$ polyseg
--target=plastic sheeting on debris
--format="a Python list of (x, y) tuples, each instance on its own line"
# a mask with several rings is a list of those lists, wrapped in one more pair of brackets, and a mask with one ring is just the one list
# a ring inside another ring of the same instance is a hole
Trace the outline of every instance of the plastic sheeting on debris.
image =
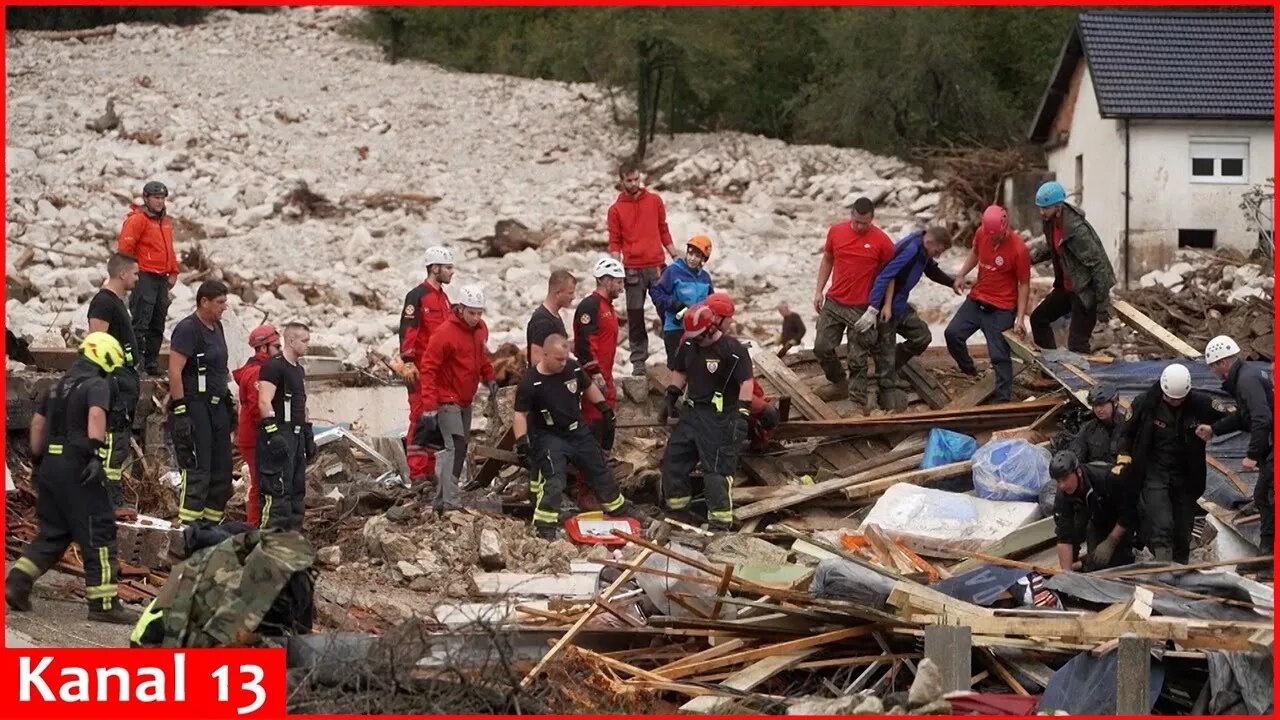
[(929, 432), (920, 468), (927, 469), (947, 464), (969, 460), (977, 450), (977, 442), (972, 436), (940, 428), (933, 428)]
[(1215, 715), (1233, 715), (1246, 714), (1272, 716), (1274, 712), (1273, 653), (1256, 653), (1207, 651), (1209, 696), (1208, 713)]
[(864, 520), (864, 525), (876, 525), (920, 553), (941, 557), (963, 557), (994, 544), (1021, 526), (1038, 519), (1039, 509), (1035, 503), (990, 501), (969, 495), (902, 483), (890, 487), (878, 501)]
[(978, 496), (988, 500), (1037, 502), (1042, 488), (1051, 481), (1048, 472), (1050, 455), (1047, 450), (1021, 439), (991, 441), (977, 450), (972, 459), (972, 474), (974, 487)]
[[(1246, 583), (1266, 587), (1232, 574), (1216, 573), (1218, 581), (1201, 584), (1191, 583), (1189, 579), (1172, 578), (1173, 572), (1156, 576), (1143, 576), (1143, 584), (1153, 589), (1152, 610), (1158, 614), (1171, 617), (1223, 620), (1258, 621), (1263, 615), (1248, 609), (1211, 600), (1190, 600), (1159, 591), (1158, 583), (1164, 582), (1183, 589), (1228, 597), (1270, 607), (1271, 597), (1255, 597)], [(1046, 587), (1077, 599), (1100, 604), (1127, 602), (1133, 595), (1134, 586), (1116, 581), (1073, 572), (1057, 574), (1047, 581)], [(1180, 575), (1204, 574), (1187, 572)]]
[(894, 584), (894, 580), (881, 573), (841, 558), (820, 561), (810, 585), (810, 591), (815, 597), (831, 599), (847, 600), (882, 610), (886, 605)]
[[(682, 593), (689, 596), (685, 601), (709, 615), (715, 604), (716, 588), (712, 586), (664, 576), (638, 572), (634, 579), (660, 614), (675, 617), (695, 617), (694, 613), (671, 600), (668, 593)], [(653, 554), (644, 562), (643, 567), (673, 574), (701, 577), (717, 582), (719, 578), (668, 556)], [(675, 543), (669, 549), (705, 564), (710, 564), (706, 557), (695, 549)], [(724, 605), (721, 609), (721, 617), (727, 616), (732, 610)]]
[[(1037, 707), (1037, 712), (1062, 711), (1071, 715), (1116, 715), (1118, 651), (1095, 658), (1088, 650), (1074, 657), (1052, 675)], [(1160, 661), (1153, 659), (1151, 663), (1150, 700), (1153, 707), (1163, 687), (1164, 669)]]

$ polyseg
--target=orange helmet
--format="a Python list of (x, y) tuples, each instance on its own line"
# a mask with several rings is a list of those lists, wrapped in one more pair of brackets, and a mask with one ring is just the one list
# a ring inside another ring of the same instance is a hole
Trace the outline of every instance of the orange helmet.
[(704, 259), (710, 259), (712, 251), (712, 241), (707, 235), (695, 235), (689, 239), (686, 246), (696, 249), (699, 253), (703, 255)]
[(707, 307), (716, 315), (721, 317), (728, 318), (733, 316), (735, 312), (735, 307), (733, 299), (726, 292), (714, 292), (709, 295), (704, 302)]
[(715, 313), (705, 304), (700, 303), (688, 308), (683, 317), (684, 334), (685, 338), (699, 336), (712, 326)]
[(264, 347), (279, 341), (279, 334), (273, 326), (269, 325), (261, 325), (250, 332), (248, 340), (249, 347), (257, 349)]

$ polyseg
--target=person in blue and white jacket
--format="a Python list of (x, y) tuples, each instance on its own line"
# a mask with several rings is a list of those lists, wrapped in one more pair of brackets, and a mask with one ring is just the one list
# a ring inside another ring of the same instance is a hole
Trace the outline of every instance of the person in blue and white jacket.
[[(932, 336), (930, 329), (908, 302), (908, 297), (923, 275), (940, 284), (954, 288), (954, 279), (938, 266), (936, 258), (951, 247), (950, 233), (940, 225), (912, 231), (896, 243), (893, 257), (878, 273), (869, 296), (869, 307), (853, 328), (860, 333), (877, 330), (877, 340), (872, 346), (879, 390), (879, 405), (882, 409), (898, 411), (906, 410), (906, 396), (898, 371), (910, 359), (923, 353), (930, 343)], [(896, 335), (902, 335), (904, 342), (896, 344)]]
[(665, 268), (658, 282), (650, 287), (650, 295), (663, 320), (663, 335), (667, 356), (667, 367), (672, 370), (684, 329), (681, 320), (684, 309), (704, 301), (714, 290), (711, 278), (704, 266), (711, 256), (712, 242), (707, 235), (696, 235), (687, 242), (685, 258), (679, 258)]

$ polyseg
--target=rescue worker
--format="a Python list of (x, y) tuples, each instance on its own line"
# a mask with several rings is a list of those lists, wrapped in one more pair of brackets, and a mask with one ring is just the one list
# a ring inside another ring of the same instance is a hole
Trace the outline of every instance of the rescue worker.
[(196, 294), (197, 310), (176, 324), (170, 339), (169, 378), (169, 423), (175, 455), (182, 475), (178, 517), (181, 524), (203, 521), (220, 523), (232, 489), (231, 435), (237, 412), (229, 392), (228, 350), (221, 318), (225, 310), (228, 290), (224, 283), (209, 279), (200, 285)]
[(108, 414), (107, 459), (105, 466), (109, 492), (118, 517), (128, 519), (136, 518), (136, 511), (127, 507), (123, 492), (122, 475), (124, 465), (130, 458), (133, 421), (141, 391), (140, 379), (137, 371), (135, 353), (136, 342), (130, 316), (124, 300), (125, 294), (135, 287), (138, 277), (138, 262), (131, 256), (113, 252), (107, 263), (108, 278), (98, 292), (90, 301), (87, 312), (89, 332), (107, 332), (120, 344), (125, 358), (124, 363), (112, 376), (116, 391), (113, 396), (113, 404)]
[(607, 220), (610, 254), (623, 263), (625, 270), (625, 305), (633, 376), (645, 377), (648, 354), (648, 328), (644, 311), (646, 295), (665, 269), (667, 256), (674, 261), (678, 256), (667, 222), (665, 207), (660, 196), (642, 186), (641, 172), (634, 164), (628, 163), (619, 168), (620, 192), (608, 211)]
[(679, 420), (668, 441), (662, 463), (662, 493), (668, 511), (685, 513), (693, 500), (689, 476), (699, 462), (704, 472), (704, 490), (709, 526), (712, 531), (729, 531), (733, 526), (732, 486), (740, 444), (748, 438), (750, 412), (754, 386), (752, 362), (745, 346), (725, 332), (735, 311), (732, 299), (725, 293), (717, 292), (709, 296), (706, 302), (688, 309), (683, 320), (687, 335), (678, 356), (658, 419), (663, 426), (671, 416)]
[(958, 293), (964, 290), (966, 276), (976, 266), (978, 270), (977, 280), (944, 332), (948, 350), (962, 373), (977, 376), (977, 371), (966, 345), (973, 333), (980, 330), (985, 337), (990, 361), (995, 373), (994, 401), (1000, 403), (1012, 400), (1013, 378), (1011, 350), (1002, 333), (1011, 328), (1019, 337), (1026, 336), (1026, 308), (1029, 295), (1030, 273), (1029, 256), (1022, 236), (1010, 229), (1006, 209), (992, 204), (983, 213), (981, 225), (975, 236), (970, 253), (956, 276), (954, 287)]
[(135, 257), (139, 265), (139, 277), (128, 301), (136, 340), (135, 352), (138, 368), (156, 378), (162, 375), (158, 360), (163, 340), (170, 300), (170, 291), (177, 282), (179, 267), (173, 240), (173, 222), (166, 212), (168, 189), (162, 182), (152, 180), (142, 187), (142, 205), (131, 205), (117, 240), (117, 252)]
[[(621, 262), (605, 256), (597, 262), (592, 273), (596, 280), (596, 289), (579, 304), (574, 314), (574, 353), (584, 372), (601, 391), (607, 404), (616, 411), (616, 392), (613, 373), (619, 330), (618, 320), (612, 304), (623, 292), (625, 272)], [(583, 401), (581, 413), (599, 442), (603, 439), (603, 416), (591, 402)]]
[(681, 317), (685, 309), (702, 302), (714, 289), (711, 277), (704, 267), (711, 257), (712, 240), (704, 235), (696, 235), (687, 242), (685, 258), (678, 258), (664, 269), (658, 282), (649, 289), (649, 294), (662, 320), (663, 336), (668, 369), (672, 369), (683, 331)]
[(1216, 423), (1226, 415), (1223, 406), (1206, 392), (1193, 389), (1189, 369), (1182, 364), (1170, 364), (1163, 371), (1158, 381), (1132, 402), (1130, 417), (1121, 433), (1112, 473), (1118, 476), (1131, 473), (1128, 481), (1141, 492), (1143, 511), (1143, 536), (1157, 561), (1186, 564), (1189, 556), (1193, 522), (1198, 499), (1205, 489), (1207, 470), (1205, 442), (1195, 433), (1199, 425)]
[(262, 504), (258, 527), (301, 531), (304, 519), (307, 463), (316, 455), (313, 428), (308, 418), (306, 404), (305, 371), (298, 359), (307, 353), (310, 337), (309, 327), (300, 323), (289, 323), (283, 327), (281, 352), (267, 360), (262, 366), (259, 376), (258, 409), (260, 417), (255, 455), (260, 496)]
[[(955, 280), (938, 266), (936, 259), (951, 246), (950, 233), (940, 225), (907, 233), (896, 245), (893, 256), (876, 276), (869, 295), (867, 309), (855, 325), (855, 331), (861, 334), (877, 329), (876, 340), (873, 348), (878, 376), (879, 407), (899, 412), (907, 408), (905, 385), (899, 375), (900, 368), (927, 349), (932, 339), (932, 332), (907, 299), (923, 274), (938, 284), (954, 288)], [(904, 341), (897, 344), (896, 335), (901, 335)]]
[(848, 393), (856, 414), (863, 413), (868, 406), (868, 379), (867, 358), (876, 338), (873, 333), (859, 333), (854, 328), (867, 309), (871, 287), (880, 270), (893, 256), (894, 244), (887, 234), (873, 223), (875, 206), (869, 198), (860, 197), (850, 205), (851, 219), (831, 226), (828, 232), (818, 273), (814, 307), (818, 314), (814, 351), (828, 381), (834, 384), (845, 383), (845, 372), (837, 358), (837, 349), (847, 333)]
[[(1197, 427), (1197, 435), (1207, 443), (1213, 436), (1238, 431), (1248, 432), (1249, 444), (1241, 467), (1247, 471), (1257, 470), (1258, 474), (1253, 496), (1254, 504), (1260, 516), (1260, 551), (1262, 555), (1273, 554), (1275, 514), (1273, 472), (1274, 458), (1273, 398), (1274, 394), (1273, 382), (1269, 375), (1255, 365), (1246, 364), (1240, 356), (1240, 347), (1232, 338), (1222, 335), (1212, 339), (1206, 346), (1205, 360), (1216, 377), (1222, 380), (1222, 388), (1236, 399), (1236, 410), (1210, 426)], [(1269, 565), (1260, 572), (1260, 578), (1269, 582), (1273, 573)]]
[[(1137, 526), (1137, 497), (1131, 485), (1121, 476), (1111, 474), (1107, 463), (1082, 463), (1070, 449), (1055, 453), (1050, 462), (1050, 475), (1057, 485), (1053, 509), (1059, 566), (1064, 570), (1082, 569), (1087, 572), (1129, 564), (1134, 561), (1131, 544), (1132, 535)], [(1083, 559), (1077, 562), (1082, 544), (1088, 549)]]
[(1047, 181), (1037, 190), (1035, 201), (1043, 222), (1044, 241), (1035, 243), (1030, 252), (1031, 265), (1051, 260), (1054, 272), (1053, 290), (1031, 312), (1030, 323), (1035, 344), (1043, 349), (1057, 349), (1051, 324), (1069, 314), (1068, 350), (1084, 354), (1090, 353), (1090, 336), (1099, 319), (1105, 320), (1110, 310), (1110, 290), (1116, 283), (1115, 273), (1099, 235), (1085, 218), (1083, 211), (1067, 203), (1065, 189), (1058, 181)]
[(787, 302), (782, 302), (776, 307), (782, 319), (782, 325), (781, 332), (776, 341), (781, 346), (778, 352), (778, 357), (784, 357), (792, 348), (800, 346), (807, 331), (804, 321), (798, 313), (792, 311)]
[(263, 364), (272, 357), (280, 354), (282, 349), (280, 336), (272, 325), (261, 325), (250, 332), (248, 342), (254, 353), (243, 366), (233, 371), (232, 375), (238, 389), (239, 409), (235, 443), (249, 470), (249, 480), (246, 503), (246, 521), (250, 526), (257, 527), (260, 521), (260, 483), (256, 457), (257, 436), (260, 420), (258, 381)]
[[(635, 517), (643, 522), (648, 518), (621, 494), (606, 461), (606, 454), (612, 447), (616, 427), (615, 414), (600, 391), (577, 363), (569, 358), (568, 341), (564, 336), (554, 335), (545, 340), (541, 362), (529, 368), (517, 388), (514, 405), (513, 429), (517, 456), (530, 472), (530, 485), (534, 506), (533, 525), (538, 536), (549, 541), (557, 538), (561, 520), (561, 508), (569, 463), (578, 468), (599, 500), (606, 515)], [(603, 418), (603, 443), (598, 443), (587, 428), (580, 409), (584, 399), (594, 405)]]
[(535, 310), (526, 327), (526, 362), (531, 366), (540, 361), (543, 343), (547, 337), (556, 334), (567, 337), (568, 334), (560, 315), (561, 311), (572, 306), (576, 295), (577, 279), (570, 271), (562, 269), (556, 269), (549, 275), (547, 295), (542, 304)]
[(487, 347), (489, 331), (483, 320), (485, 301), (483, 290), (476, 286), (466, 286), (460, 290), (458, 302), (452, 307), (449, 319), (434, 332), (426, 350), (420, 379), (423, 389), (423, 413), (434, 416), (443, 437), (443, 450), (439, 452), (438, 480), (432, 504), (438, 513), (463, 509), (459, 496), (459, 483), (467, 456), (467, 448), (472, 422), (472, 404), (480, 382), (484, 381), (491, 396), (496, 397), (497, 387)]
[(125, 363), (123, 348), (114, 337), (104, 332), (88, 333), (71, 368), (40, 400), (30, 428), (30, 441), (37, 492), (36, 505), (37, 537), (24, 551), (8, 574), (4, 587), (7, 606), (16, 611), (31, 610), (30, 594), (34, 581), (56, 564), (70, 543), (78, 544), (83, 562), (89, 620), (116, 623), (133, 623), (138, 617), (123, 607), (117, 595), (118, 563), (116, 541), (116, 520), (107, 486), (107, 417), (112, 404), (113, 387), (109, 377)]
[(758, 381), (753, 380), (752, 396), (748, 421), (748, 440), (745, 448), (759, 453), (767, 448), (775, 431), (780, 423), (780, 416), (778, 408), (772, 402), (772, 398), (765, 395)]
[(1109, 465), (1114, 464), (1116, 459), (1116, 448), (1128, 414), (1118, 403), (1118, 392), (1114, 386), (1107, 384), (1099, 384), (1089, 390), (1086, 400), (1092, 409), (1093, 417), (1083, 424), (1068, 446), (1081, 463), (1105, 462)]
[(443, 287), (451, 282), (454, 274), (454, 256), (448, 248), (436, 245), (426, 248), (423, 261), (428, 276), (406, 295), (400, 320), (399, 335), (402, 378), (408, 390), (409, 402), (409, 425), (405, 439), (408, 468), (411, 481), (422, 481), (435, 473), (435, 458), (433, 453), (413, 442), (415, 435), (415, 424), (423, 412), (422, 392), (418, 382), (425, 356), (425, 349), (434, 330), (452, 315), (451, 303)]

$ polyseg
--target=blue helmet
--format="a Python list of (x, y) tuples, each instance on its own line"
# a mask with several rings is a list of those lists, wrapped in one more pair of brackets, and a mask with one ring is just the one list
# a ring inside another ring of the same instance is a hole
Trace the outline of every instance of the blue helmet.
[(1041, 185), (1036, 194), (1035, 202), (1038, 207), (1042, 208), (1049, 207), (1056, 204), (1065, 202), (1067, 198), (1065, 190), (1061, 183), (1054, 181), (1048, 181)]

